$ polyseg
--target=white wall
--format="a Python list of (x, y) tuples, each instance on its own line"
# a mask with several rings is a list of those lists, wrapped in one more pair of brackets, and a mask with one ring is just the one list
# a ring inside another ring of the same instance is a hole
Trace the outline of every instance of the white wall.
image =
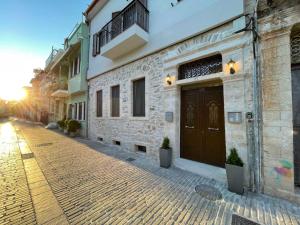
[[(88, 75), (88, 79), (92, 78), (107, 71), (154, 52), (176, 43), (180, 41), (230, 20), (242, 14), (244, 9), (243, 1), (239, 0), (183, 0), (177, 4), (177, 0), (148, 0), (148, 8), (150, 12), (149, 19), (149, 42), (144, 46), (116, 60), (112, 61), (100, 55), (96, 57), (92, 57), (92, 40), (93, 34), (99, 31), (106, 23), (110, 21), (112, 12), (119, 11), (123, 9), (130, 1), (122, 0), (109, 0), (99, 13), (91, 20), (90, 27), (90, 35), (91, 39), (90, 44), (90, 55)], [(171, 6), (172, 1), (176, 5), (172, 8)]]

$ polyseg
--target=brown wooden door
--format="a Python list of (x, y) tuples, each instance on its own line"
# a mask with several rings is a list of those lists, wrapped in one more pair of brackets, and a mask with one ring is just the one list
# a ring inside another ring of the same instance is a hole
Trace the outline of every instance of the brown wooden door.
[(225, 160), (226, 156), (225, 143), (224, 114), (223, 91), (223, 86), (218, 86), (216, 87), (212, 87), (198, 88), (190, 90), (182, 90), (181, 107), (181, 157), (188, 159), (221, 167), (225, 167)]

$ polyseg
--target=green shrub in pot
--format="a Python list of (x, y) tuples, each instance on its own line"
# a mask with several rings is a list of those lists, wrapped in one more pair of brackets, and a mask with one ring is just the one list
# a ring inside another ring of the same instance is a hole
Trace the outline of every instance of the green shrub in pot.
[(244, 164), (242, 160), (239, 156), (237, 150), (234, 148), (232, 148), (228, 157), (227, 156), (226, 165), (226, 172), (227, 176), (228, 186), (229, 191), (234, 192), (238, 194), (243, 194), (244, 190), (243, 186), (244, 176)]
[(75, 120), (70, 120), (68, 121), (68, 125), (67, 129), (70, 134), (70, 136), (74, 136), (72, 137), (76, 136), (76, 134), (81, 127), (81, 125), (79, 121)]
[(160, 150), (159, 149), (160, 166), (164, 168), (169, 168), (171, 166), (172, 154), (172, 148), (170, 146), (170, 141), (168, 137), (165, 137), (163, 140)]

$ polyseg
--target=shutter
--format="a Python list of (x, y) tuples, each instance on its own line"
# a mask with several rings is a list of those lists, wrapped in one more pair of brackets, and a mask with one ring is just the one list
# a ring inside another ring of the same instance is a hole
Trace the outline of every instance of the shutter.
[(145, 78), (139, 80), (137, 80), (133, 82), (133, 116), (140, 117), (144, 117), (145, 115)]
[(93, 56), (95, 57), (97, 53), (96, 52), (97, 38), (97, 34), (94, 34), (93, 37), (93, 49), (92, 53), (93, 51)]
[(102, 117), (102, 90), (99, 91), (98, 90), (96, 95), (97, 95), (96, 99), (97, 97), (96, 102), (97, 100), (96, 105), (97, 113), (97, 117)]
[(111, 116), (114, 117), (119, 117), (120, 115), (120, 86), (116, 86), (111, 88), (112, 92), (111, 91), (112, 95), (112, 111)]
[(97, 41), (96, 54), (100, 54), (101, 42), (101, 32), (98, 32), (97, 35), (97, 39), (96, 37)]

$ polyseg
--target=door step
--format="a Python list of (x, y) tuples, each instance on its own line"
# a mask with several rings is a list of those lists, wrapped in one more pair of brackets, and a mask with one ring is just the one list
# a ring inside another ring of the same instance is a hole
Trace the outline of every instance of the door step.
[(223, 168), (218, 167), (194, 161), (181, 158), (177, 158), (174, 163), (175, 167), (176, 167), (183, 170), (188, 171), (207, 178), (212, 179), (213, 179), (220, 182), (225, 183), (227, 182), (226, 174), (226, 170)]

